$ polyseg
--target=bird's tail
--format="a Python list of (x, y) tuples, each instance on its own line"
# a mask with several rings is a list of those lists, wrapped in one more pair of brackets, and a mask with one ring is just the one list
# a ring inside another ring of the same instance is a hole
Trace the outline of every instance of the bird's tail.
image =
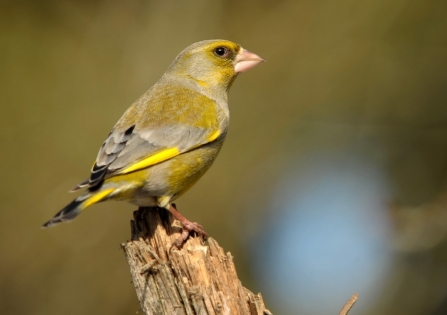
[(73, 201), (60, 211), (49, 221), (42, 225), (42, 228), (47, 228), (62, 222), (67, 222), (72, 220), (80, 214), (82, 210), (96, 203), (104, 200), (107, 196), (111, 194), (114, 190), (113, 188), (93, 193), (88, 191), (85, 192)]

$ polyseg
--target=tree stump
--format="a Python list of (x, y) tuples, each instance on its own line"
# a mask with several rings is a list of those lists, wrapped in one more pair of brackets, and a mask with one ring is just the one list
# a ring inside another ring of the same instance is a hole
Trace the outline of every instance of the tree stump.
[(207, 245), (202, 244), (201, 237), (190, 237), (180, 250), (171, 246), (181, 233), (181, 227), (167, 210), (155, 208), (142, 208), (134, 212), (134, 218), (131, 222), (132, 236), (130, 241), (122, 244), (142, 311), (147, 315), (169, 315), (173, 314), (202, 315), (236, 314), (247, 315), (271, 315), (270, 311), (266, 309), (261, 294), (254, 294), (242, 286), (238, 278), (231, 253), (225, 253), (214, 239), (209, 238)]

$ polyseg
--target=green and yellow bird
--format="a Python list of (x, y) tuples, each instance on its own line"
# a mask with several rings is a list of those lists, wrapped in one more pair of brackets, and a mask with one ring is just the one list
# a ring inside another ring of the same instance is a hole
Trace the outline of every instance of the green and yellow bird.
[(206, 238), (206, 233), (200, 225), (189, 221), (176, 210), (172, 202), (189, 189), (209, 168), (220, 151), (227, 133), (229, 122), (229, 112), (227, 94), (236, 76), (264, 61), (261, 57), (244, 49), (236, 43), (225, 40), (206, 40), (191, 45), (179, 54), (159, 81), (130, 106), (118, 121), (101, 147), (91, 171), (90, 178), (74, 187), (72, 191), (87, 187), (86, 191), (59, 212), (42, 227), (47, 227), (74, 219), (84, 209), (96, 203), (111, 200), (124, 200), (141, 207), (161, 207), (171, 212), (182, 224), (185, 236), (176, 243), (180, 246), (193, 231)]

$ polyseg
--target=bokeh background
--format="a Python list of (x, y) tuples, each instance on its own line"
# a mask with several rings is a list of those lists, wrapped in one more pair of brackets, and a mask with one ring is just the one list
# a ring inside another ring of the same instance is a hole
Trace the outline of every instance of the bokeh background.
[(125, 109), (161, 76), (176, 55), (189, 44), (204, 39), (227, 38), (264, 57), (267, 62), (239, 76), (230, 93), (231, 125), (225, 146), (213, 167), (193, 189), (176, 203), (190, 219), (199, 221), (226, 250), (232, 252), (242, 283), (252, 291), (262, 292), (269, 308), (276, 314), (336, 314), (354, 291), (361, 297), (351, 314), (436, 315), (447, 314), (447, 4), (446, 0), (303, 1), (136, 1), (0, 1), (0, 136), (1, 149), (0, 230), (0, 314), (136, 314), (139, 310), (126, 261), (118, 245), (130, 237), (129, 221), (135, 207), (125, 203), (104, 203), (89, 209), (74, 222), (44, 231), (38, 227), (74, 197), (66, 191), (88, 176), (89, 169), (104, 138)]

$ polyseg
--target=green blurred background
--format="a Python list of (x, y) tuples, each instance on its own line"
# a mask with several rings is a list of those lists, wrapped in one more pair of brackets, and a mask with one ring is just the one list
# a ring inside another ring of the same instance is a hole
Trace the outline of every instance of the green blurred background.
[(139, 309), (126, 262), (118, 244), (130, 238), (129, 220), (135, 207), (124, 203), (104, 203), (91, 208), (72, 223), (44, 231), (38, 227), (73, 198), (66, 190), (87, 177), (100, 145), (124, 110), (161, 76), (175, 56), (191, 43), (205, 39), (222, 38), (232, 40), (267, 59), (265, 63), (239, 76), (230, 93), (231, 127), (225, 145), (216, 163), (198, 184), (176, 203), (189, 219), (202, 223), (210, 235), (234, 255), (241, 282), (252, 291), (262, 291), (268, 307), (276, 314), (335, 314), (354, 291), (361, 296), (352, 314), (447, 314), (447, 105), (447, 4), (446, 0), (305, 1), (62, 1), (2, 1), (0, 8), (0, 127), (2, 178), (0, 194), (0, 314), (135, 314)]

